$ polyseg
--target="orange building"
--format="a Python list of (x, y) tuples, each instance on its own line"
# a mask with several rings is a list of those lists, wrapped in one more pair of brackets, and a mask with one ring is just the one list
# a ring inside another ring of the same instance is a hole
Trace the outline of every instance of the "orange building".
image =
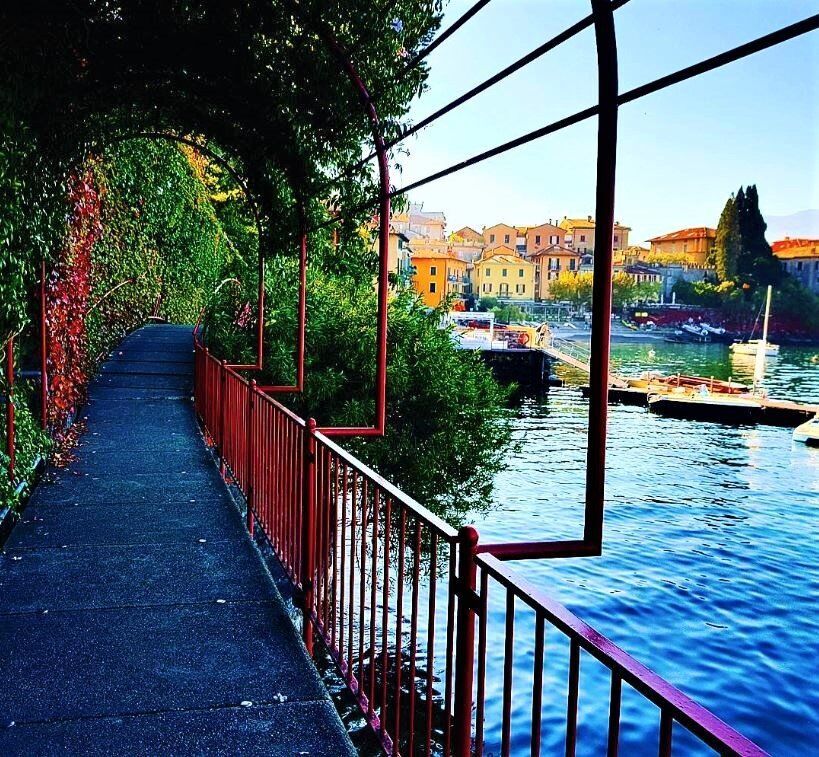
[(550, 223), (544, 223), (537, 226), (527, 228), (525, 234), (525, 246), (527, 255), (533, 255), (542, 249), (556, 245), (564, 246), (566, 233), (564, 229)]
[(483, 239), (485, 248), (488, 249), (504, 246), (514, 250), (518, 235), (518, 231), (516, 227), (500, 223), (483, 229)]
[(793, 238), (786, 237), (784, 240), (776, 241), (771, 246), (773, 253), (780, 260), (784, 270), (813, 292), (819, 295), (819, 240), (815, 239)]
[(467, 276), (467, 263), (449, 252), (428, 249), (428, 250), (413, 251), (410, 256), (412, 269), (412, 286), (421, 296), (425, 304), (430, 307), (436, 307), (451, 294), (460, 298), (464, 295), (469, 283)]
[(558, 244), (537, 250), (532, 255), (527, 255), (527, 259), (535, 264), (534, 279), (534, 296), (536, 300), (548, 299), (550, 282), (556, 279), (564, 272), (576, 273), (580, 268), (581, 254), (577, 251)]
[(716, 229), (705, 227), (693, 227), (666, 234), (647, 240), (651, 246), (648, 262), (674, 262), (683, 263), (692, 267), (704, 268), (708, 267), (706, 261), (709, 254), (715, 243)]

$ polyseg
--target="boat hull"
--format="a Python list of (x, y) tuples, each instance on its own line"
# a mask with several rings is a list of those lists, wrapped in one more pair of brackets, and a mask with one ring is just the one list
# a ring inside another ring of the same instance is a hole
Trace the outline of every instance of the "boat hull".
[(809, 446), (819, 447), (819, 415), (801, 425), (794, 430), (793, 437), (794, 441), (803, 443)]

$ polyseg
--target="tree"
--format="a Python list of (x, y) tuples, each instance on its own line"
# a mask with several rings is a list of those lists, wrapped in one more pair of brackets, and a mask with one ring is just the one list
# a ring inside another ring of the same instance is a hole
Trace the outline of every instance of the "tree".
[(569, 301), (577, 307), (591, 305), (593, 278), (592, 273), (565, 273), (549, 283), (549, 294), (552, 299), (560, 301)]
[(732, 194), (727, 201), (720, 217), (717, 229), (714, 253), (714, 260), (717, 276), (720, 281), (735, 280), (737, 272), (737, 264), (741, 248), (741, 240), (737, 204)]
[(745, 190), (741, 187), (737, 194), (736, 201), (739, 231), (741, 241), (739, 255), (737, 261), (737, 272), (740, 277), (749, 279), (756, 285), (779, 284), (781, 280), (781, 267), (765, 237), (767, 226), (759, 208), (759, 200), (756, 185), (749, 185)]
[(612, 306), (614, 310), (619, 310), (637, 299), (637, 285), (633, 277), (626, 273), (622, 272), (618, 272), (613, 275), (612, 280)]

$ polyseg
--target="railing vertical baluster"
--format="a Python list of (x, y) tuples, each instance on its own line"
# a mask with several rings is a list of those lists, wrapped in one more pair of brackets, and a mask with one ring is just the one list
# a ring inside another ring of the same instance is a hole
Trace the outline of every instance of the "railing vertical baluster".
[(479, 596), (480, 614), (479, 618), (478, 659), (477, 701), (476, 720), (475, 754), (479, 757), (483, 754), (485, 703), (486, 666), (487, 624), (488, 608), (488, 574), (482, 569), (481, 576)]
[(477, 572), (475, 560), (479, 536), (477, 530), (471, 526), (466, 526), (460, 529), (458, 539), (458, 575), (456, 592), (458, 596), (457, 625), (457, 639), (455, 669), (454, 700), (454, 754), (460, 757), (467, 757), (471, 755), (474, 650), (475, 636), (475, 616), (474, 601)]
[(219, 411), (218, 432), (217, 449), (220, 462), (220, 473), (223, 479), (226, 477), (226, 462), (225, 458), (226, 452), (225, 448), (226, 444), (225, 423), (225, 407), (227, 400), (227, 363), (223, 359), (220, 364), (220, 377), (219, 382), (220, 386), (219, 399)]
[(310, 417), (307, 422), (304, 439), (302, 500), (302, 571), (303, 607), (304, 618), (303, 637), (308, 653), (313, 656), (313, 630), (312, 617), (314, 592), (315, 550), (315, 496), (316, 420)]
[(509, 757), (511, 750), (511, 718), (514, 647), (515, 596), (513, 591), (507, 588), (506, 597), (505, 626), (505, 641), (503, 679), (502, 712), (502, 739), (501, 754), (505, 757)]
[(13, 485), (15, 480), (16, 429), (14, 399), (14, 338), (10, 337), (6, 344), (6, 386), (7, 390), (6, 405), (7, 410), (6, 417), (6, 453), (9, 461), (8, 466), (8, 476)]
[[(432, 752), (433, 704), (432, 698), (434, 674), (433, 670), (434, 664), (434, 652), (436, 621), (435, 615), (437, 598), (437, 569), (438, 535), (434, 530), (431, 535), (431, 542), (430, 549), (431, 553), (430, 590), (428, 612), (426, 686), (425, 694), (426, 715), (425, 744), (425, 756), (430, 757)], [(450, 717), (447, 712), (446, 717)]]
[(254, 509), (255, 503), (254, 478), (254, 425), (257, 385), (255, 380), (250, 380), (247, 390), (246, 431), (245, 444), (246, 487), (247, 521), (247, 529), (252, 539), (254, 535)]
[(661, 713), (659, 741), (659, 749), (658, 753), (659, 757), (671, 757), (672, 752), (673, 730), (673, 719), (670, 712), (666, 709), (662, 708)]
[(607, 753), (608, 757), (617, 757), (619, 746), (620, 715), (621, 705), (622, 680), (616, 672), (612, 669), (610, 700), (609, 723)]
[(542, 707), (543, 668), (545, 639), (545, 621), (542, 613), (537, 613), (536, 620), (534, 650), (532, 722), (531, 757), (536, 757), (540, 754)]
[(379, 488), (374, 486), (372, 490), (373, 501), (372, 510), (372, 557), (370, 595), (369, 657), (370, 663), (368, 697), (368, 715), (371, 719), (375, 708), (376, 682), (376, 663), (377, 659), (376, 650), (377, 615), (378, 569), (379, 508), (381, 494)]
[(387, 708), (389, 653), (388, 645), (389, 637), (389, 570), (391, 530), (391, 500), (390, 496), (385, 496), (383, 543), (383, 566), (382, 615), (381, 641), (382, 645), (381, 656), (381, 710), (380, 714), (382, 731), (386, 732), (387, 726)]
[(393, 737), (396, 747), (396, 751), (400, 751), (400, 730), (402, 671), (403, 664), (402, 655), (403, 607), (406, 551), (406, 510), (399, 500), (397, 504), (400, 511), (398, 546), (398, 574), (396, 586), (397, 592), (396, 605), (395, 651), (394, 658), (395, 662), (394, 707)]
[(569, 684), (567, 710), (566, 756), (573, 757), (575, 753), (576, 745), (577, 717), (579, 685), (580, 646), (576, 638), (572, 636), (570, 645)]

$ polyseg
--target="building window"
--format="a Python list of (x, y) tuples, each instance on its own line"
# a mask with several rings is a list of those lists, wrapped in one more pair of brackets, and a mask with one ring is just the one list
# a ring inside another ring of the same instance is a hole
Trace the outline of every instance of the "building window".
[(541, 237), (540, 235), (536, 235), (535, 238), (535, 243), (538, 247), (541, 243)]
[(491, 272), (491, 268), (487, 268), (485, 272), (485, 276), (488, 277), (490, 276)]
[(796, 265), (796, 267), (797, 271), (801, 271), (803, 266), (802, 261), (798, 261)]
[(573, 272), (576, 268), (576, 260), (572, 258), (569, 262), (569, 270)]
[(558, 244), (559, 242), (559, 236), (555, 235), (550, 235), (549, 240), (550, 244)]
[(437, 267), (435, 266), (431, 266), (430, 269), (430, 275), (433, 276), (437, 275)]
[(436, 282), (430, 282), (430, 293), (436, 293), (437, 287)]
[(586, 240), (586, 236), (584, 235), (580, 235), (580, 240), (581, 242), (585, 242)]
[(510, 240), (510, 235), (506, 234), (505, 236), (504, 234), (504, 242), (505, 244), (509, 244)]
[(509, 270), (505, 268), (503, 269), (502, 270), (502, 275), (503, 277), (507, 277), (508, 271)]
[(616, 244), (619, 240), (618, 237), (619, 236), (615, 234), (613, 238), (613, 239)]
[(490, 244), (495, 242), (495, 236), (494, 234), (490, 234), (489, 240)]
[(524, 269), (520, 268), (522, 269), (519, 269), (519, 277), (523, 277), (524, 275)]

